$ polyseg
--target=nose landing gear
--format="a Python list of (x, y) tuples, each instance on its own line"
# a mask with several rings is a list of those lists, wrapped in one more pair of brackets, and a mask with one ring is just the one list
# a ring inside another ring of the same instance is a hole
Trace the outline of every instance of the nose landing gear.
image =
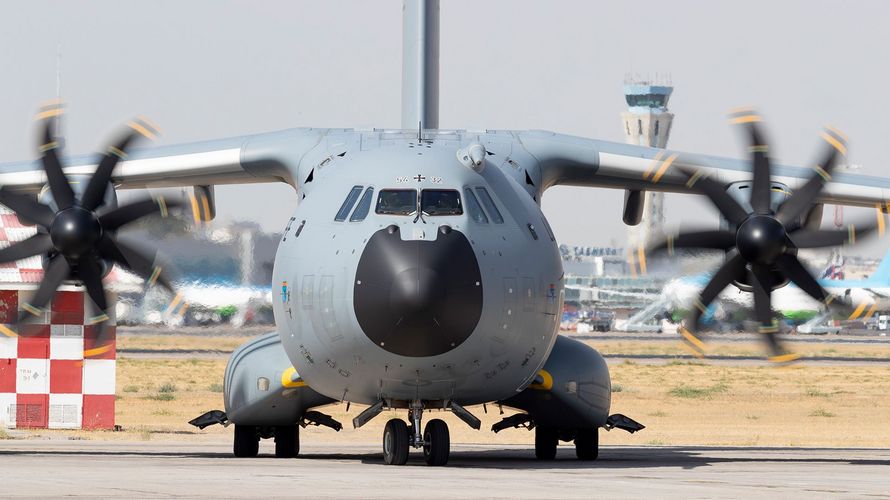
[(424, 457), (427, 464), (433, 466), (442, 466), (447, 464), (450, 453), (450, 434), (446, 423), (440, 419), (433, 419), (428, 422), (421, 433), (423, 406), (418, 402), (414, 402), (409, 410), (408, 417), (412, 424), (410, 428), (403, 420), (397, 418), (389, 420), (384, 428), (383, 445), (384, 462), (388, 465), (404, 465), (407, 461), (410, 447), (423, 450)]

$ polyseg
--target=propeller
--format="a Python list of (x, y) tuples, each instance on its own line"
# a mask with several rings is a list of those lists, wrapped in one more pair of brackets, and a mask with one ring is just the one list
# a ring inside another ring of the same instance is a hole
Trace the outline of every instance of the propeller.
[(36, 255), (45, 255), (47, 259), (44, 277), (30, 300), (21, 306), (20, 323), (41, 315), (59, 287), (66, 279), (81, 281), (97, 312), (87, 323), (98, 326), (98, 334), (93, 347), (84, 351), (85, 358), (98, 356), (111, 349), (105, 327), (110, 318), (107, 294), (102, 282), (105, 268), (103, 262), (119, 264), (153, 283), (157, 282), (172, 293), (173, 286), (156, 262), (156, 249), (123, 241), (115, 234), (120, 228), (142, 217), (156, 213), (166, 217), (169, 209), (180, 204), (167, 202), (162, 197), (142, 200), (118, 207), (105, 207), (104, 202), (113, 171), (120, 161), (127, 157), (126, 149), (140, 137), (154, 138), (155, 128), (143, 119), (132, 120), (120, 138), (107, 148), (81, 195), (77, 196), (62, 168), (59, 142), (53, 133), (62, 108), (57, 103), (42, 109), (38, 116), (42, 122), (41, 162), (55, 207), (42, 203), (33, 197), (14, 192), (6, 187), (0, 188), (0, 202), (12, 210), (20, 217), (37, 225), (37, 235), (0, 250), (0, 262), (5, 263)]
[[(704, 355), (704, 345), (698, 333), (700, 319), (707, 311), (710, 304), (724, 288), (734, 283), (748, 284), (754, 296), (754, 313), (771, 353), (770, 360), (777, 362), (795, 361), (799, 356), (785, 349), (777, 336), (778, 330), (771, 302), (771, 291), (789, 280), (817, 301), (829, 305), (835, 298), (824, 290), (797, 257), (798, 249), (827, 247), (854, 243), (856, 238), (873, 231), (876, 227), (849, 225), (843, 230), (815, 230), (804, 228), (801, 220), (814, 205), (825, 184), (829, 181), (840, 156), (846, 155), (846, 136), (832, 128), (827, 128), (821, 135), (827, 146), (811, 177), (773, 212), (772, 205), (772, 183), (769, 150), (760, 126), (761, 117), (747, 108), (731, 115), (731, 122), (744, 126), (750, 146), (753, 177), (750, 192), (750, 212), (728, 194), (723, 184), (707, 176), (704, 172), (681, 168), (687, 179), (687, 186), (705, 194), (729, 223), (729, 229), (681, 233), (656, 246), (655, 250), (682, 248), (700, 248), (727, 251), (727, 258), (700, 293), (680, 332), (687, 344), (699, 355)], [(879, 223), (884, 221), (878, 212)]]

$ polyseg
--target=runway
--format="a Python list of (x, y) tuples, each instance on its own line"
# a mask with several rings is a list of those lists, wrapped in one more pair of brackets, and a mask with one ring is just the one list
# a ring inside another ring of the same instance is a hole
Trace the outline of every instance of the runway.
[[(561, 446), (557, 461), (537, 462), (529, 448), (512, 446), (455, 445), (448, 467), (429, 468), (415, 451), (406, 467), (383, 466), (378, 446), (305, 444), (300, 459), (276, 459), (268, 455), (250, 459), (232, 458), (228, 442), (134, 442), (43, 440), (0, 440), (3, 497), (41, 497), (72, 496), (149, 498), (211, 496), (215, 497), (408, 498), (674, 498), (793, 498), (832, 496), (890, 498), (890, 450), (830, 449), (660, 447), (602, 447), (599, 461), (577, 462), (571, 446)], [(263, 441), (261, 453), (271, 453), (270, 442)]]

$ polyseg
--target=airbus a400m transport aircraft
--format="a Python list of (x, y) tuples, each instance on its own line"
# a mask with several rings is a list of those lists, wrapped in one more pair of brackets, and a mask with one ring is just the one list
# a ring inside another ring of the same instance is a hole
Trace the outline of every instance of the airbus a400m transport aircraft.
[[(555, 238), (539, 206), (544, 192), (556, 184), (625, 189), (624, 221), (639, 223), (645, 190), (707, 194), (725, 217), (724, 231), (681, 235), (671, 245), (715, 247), (727, 251), (727, 263), (699, 298), (702, 308), (727, 284), (754, 291), (763, 334), (774, 339), (769, 293), (789, 280), (828, 303), (830, 299), (798, 264), (795, 249), (846, 243), (862, 231), (821, 231), (817, 224), (822, 202), (877, 207), (879, 230), (890, 184), (886, 179), (830, 173), (836, 157), (847, 151), (842, 133), (826, 130), (827, 158), (814, 168), (770, 167), (755, 113), (744, 111), (733, 119), (751, 133), (752, 169), (748, 162), (638, 147), (541, 131), (505, 130), (443, 130), (438, 128), (438, 65), (439, 5), (437, 0), (404, 0), (402, 129), (301, 129), (126, 152), (133, 138), (155, 134), (147, 121), (132, 121), (129, 132), (97, 163), (94, 158), (60, 158), (54, 124), (59, 107), (42, 110), (41, 169), (28, 162), (2, 166), (0, 201), (40, 228), (38, 236), (0, 252), (2, 262), (39, 254), (45, 256), (47, 275), (23, 314), (40, 313), (63, 280), (83, 282), (97, 306), (96, 322), (103, 323), (109, 315), (100, 278), (115, 262), (172, 288), (152, 253), (116, 236), (118, 227), (143, 215), (168, 212), (162, 199), (117, 208), (115, 190), (161, 186), (195, 186), (194, 209), (205, 216), (213, 211), (212, 185), (282, 181), (293, 186), (301, 202), (288, 221), (274, 264), (274, 312), (278, 330), (241, 347), (230, 360), (225, 379), (226, 416), (235, 426), (235, 454), (256, 455), (259, 438), (275, 437), (278, 456), (293, 456), (298, 450), (297, 422), (340, 426), (312, 407), (339, 401), (370, 405), (352, 421), (358, 428), (386, 409), (405, 409), (408, 421), (395, 418), (386, 423), (382, 447), (386, 464), (405, 464), (411, 446), (422, 450), (429, 465), (445, 465), (449, 455), (449, 430), (441, 419), (423, 419), (431, 409), (450, 411), (477, 430), (481, 423), (466, 407), (494, 402), (524, 411), (494, 427), (534, 426), (538, 458), (554, 459), (559, 440), (574, 442), (579, 459), (596, 459), (600, 427), (637, 430), (642, 426), (621, 415), (610, 415), (610, 378), (604, 359), (593, 348), (557, 334), (563, 299), (564, 274)], [(683, 333), (694, 348), (702, 347), (694, 316)], [(790, 355), (773, 339), (772, 355), (784, 361)]]

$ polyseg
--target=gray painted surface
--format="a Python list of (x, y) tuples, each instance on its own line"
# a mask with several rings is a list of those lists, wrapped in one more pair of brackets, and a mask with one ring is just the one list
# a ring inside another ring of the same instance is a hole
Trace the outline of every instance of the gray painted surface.
[(171, 441), (125, 442), (46, 440), (1, 441), (0, 462), (4, 471), (3, 497), (52, 497), (78, 495), (89, 497), (268, 497), (417, 499), (421, 487), (424, 499), (484, 498), (811, 498), (830, 495), (846, 498), (880, 497), (887, 495), (887, 469), (890, 464), (890, 451), (875, 449), (839, 449), (688, 447), (601, 447), (599, 460), (588, 462), (575, 460), (573, 446), (560, 446), (556, 462), (537, 462), (529, 445), (454, 445), (448, 467), (429, 470), (419, 452), (413, 452), (406, 467), (380, 467), (381, 455), (376, 437), (359, 444), (333, 444), (302, 438), (300, 459), (273, 459), (271, 442), (261, 443), (260, 458), (233, 459), (227, 435), (210, 442)]

